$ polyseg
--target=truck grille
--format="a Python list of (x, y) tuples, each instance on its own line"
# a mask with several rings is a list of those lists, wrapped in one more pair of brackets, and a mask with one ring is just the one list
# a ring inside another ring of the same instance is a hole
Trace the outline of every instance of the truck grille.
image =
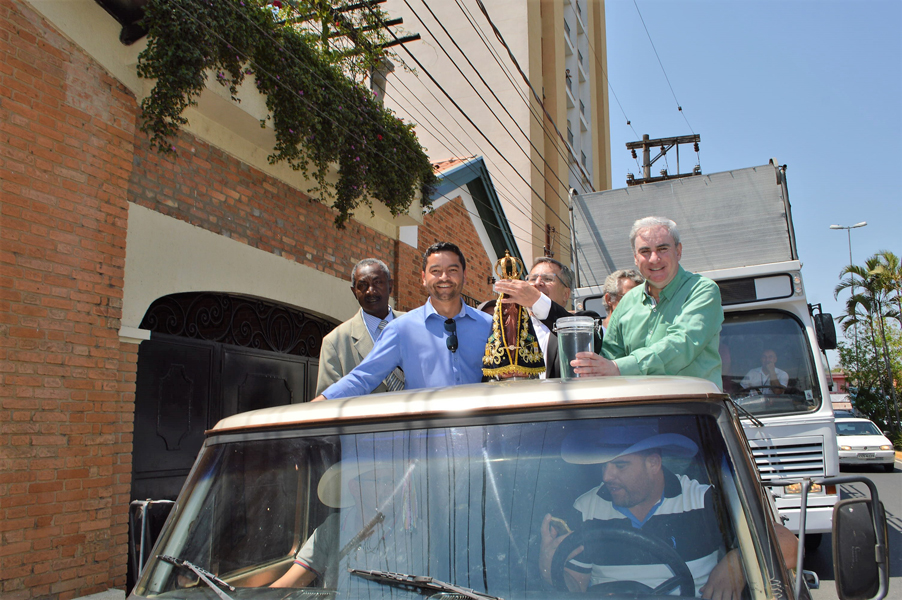
[(762, 479), (766, 481), (787, 477), (793, 478), (814, 477), (824, 477), (825, 471), (823, 448), (823, 438), (819, 436), (783, 438), (756, 440), (749, 440), (749, 445)]

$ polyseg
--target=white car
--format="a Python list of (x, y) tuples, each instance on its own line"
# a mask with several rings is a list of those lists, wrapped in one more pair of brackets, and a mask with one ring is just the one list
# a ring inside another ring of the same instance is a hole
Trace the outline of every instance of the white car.
[(857, 465), (882, 464), (887, 472), (894, 471), (895, 452), (891, 442), (872, 421), (862, 418), (836, 418), (835, 423), (836, 432), (839, 448), (839, 459), (840, 465)]

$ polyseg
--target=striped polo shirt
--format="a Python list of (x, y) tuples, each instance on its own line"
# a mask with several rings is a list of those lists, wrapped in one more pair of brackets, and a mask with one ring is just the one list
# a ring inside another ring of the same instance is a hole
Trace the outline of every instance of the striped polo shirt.
[[(722, 529), (727, 527), (713, 508), (712, 487), (682, 475), (678, 476), (665, 469), (665, 487), (662, 500), (644, 522), (640, 523), (628, 511), (614, 506), (604, 485), (591, 489), (576, 500), (573, 506), (581, 515), (583, 521), (593, 521), (593, 526), (615, 529), (640, 528), (643, 533), (660, 540), (674, 549), (686, 563), (694, 578), (697, 595), (706, 582), (711, 571), (725, 552), (724, 534)], [(583, 573), (591, 572), (589, 586), (612, 581), (637, 581), (653, 588), (673, 577), (672, 571), (664, 564), (648, 564), (649, 557), (640, 551), (620, 545), (615, 547), (587, 544), (583, 552), (568, 563), (568, 568)]]

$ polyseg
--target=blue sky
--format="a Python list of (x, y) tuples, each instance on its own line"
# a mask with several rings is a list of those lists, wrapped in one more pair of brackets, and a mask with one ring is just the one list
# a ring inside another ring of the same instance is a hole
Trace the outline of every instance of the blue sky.
[[(686, 119), (681, 115), (632, 0), (607, 0), (606, 7), (613, 188), (625, 187), (626, 171), (639, 172), (624, 144), (648, 133), (652, 138), (700, 133), (700, 156), (702, 171), (710, 173), (765, 164), (772, 156), (788, 166), (787, 178), (804, 281), (810, 302), (823, 304), (824, 311), (840, 315), (847, 292), (835, 301), (832, 295), (841, 269), (848, 264), (849, 250), (846, 231), (829, 230), (831, 224), (850, 225), (867, 220), (867, 227), (852, 230), (852, 253), (856, 265), (883, 248), (902, 255), (902, 3), (898, 0), (792, 0), (773, 1), (695, 0), (637, 0), (638, 6)], [(681, 148), (680, 169), (687, 172), (695, 157)]]

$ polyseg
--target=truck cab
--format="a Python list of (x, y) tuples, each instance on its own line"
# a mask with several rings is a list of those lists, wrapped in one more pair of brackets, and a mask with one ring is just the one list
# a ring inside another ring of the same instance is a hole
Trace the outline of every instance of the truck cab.
[[(207, 432), (206, 441), (130, 598), (163, 600), (219, 597), (223, 600), (309, 598), (567, 598), (586, 595), (567, 579), (574, 570), (585, 569), (586, 593), (633, 599), (664, 594), (696, 598), (721, 564), (727, 564), (744, 598), (809, 598), (808, 590), (786, 564), (775, 526), (776, 514), (760, 479), (734, 403), (710, 382), (691, 378), (645, 377), (575, 380), (515, 381), (393, 393), (259, 410), (228, 417)], [(845, 576), (847, 597), (878, 598), (886, 594), (885, 521), (878, 498), (854, 500), (855, 524), (840, 516), (834, 521), (848, 532), (835, 532), (836, 543), (848, 545), (849, 534), (864, 536), (856, 543), (857, 568)], [(619, 462), (638, 456), (668, 484), (658, 504), (639, 526), (629, 515), (629, 477), (611, 475)], [(605, 504), (619, 509), (592, 513), (586, 504)]]

